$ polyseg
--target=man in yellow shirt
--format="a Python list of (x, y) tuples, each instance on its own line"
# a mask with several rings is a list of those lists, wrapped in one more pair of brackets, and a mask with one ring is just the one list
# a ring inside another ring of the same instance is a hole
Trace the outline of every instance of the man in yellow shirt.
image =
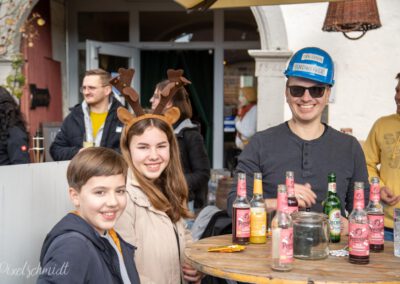
[(123, 125), (117, 117), (117, 108), (121, 105), (118, 100), (114, 98), (112, 91), (112, 87), (109, 82), (111, 78), (111, 74), (101, 69), (95, 69), (86, 71), (80, 91), (83, 97), (84, 101), (72, 108), (71, 112), (65, 119), (60, 130), (50, 148), (50, 152), (54, 160), (58, 161), (71, 159), (82, 149), (86, 147), (99, 146), (111, 148), (119, 152), (119, 145), (120, 137)]
[(389, 240), (393, 240), (393, 220), (394, 208), (400, 208), (400, 73), (395, 77), (398, 81), (395, 92), (396, 113), (388, 116), (381, 117), (376, 121), (371, 130), (366, 141), (363, 146), (365, 154), (368, 172), (370, 178), (375, 176), (380, 178), (381, 188), (381, 199), (384, 204), (384, 209), (385, 217), (384, 221), (385, 227), (385, 239)]

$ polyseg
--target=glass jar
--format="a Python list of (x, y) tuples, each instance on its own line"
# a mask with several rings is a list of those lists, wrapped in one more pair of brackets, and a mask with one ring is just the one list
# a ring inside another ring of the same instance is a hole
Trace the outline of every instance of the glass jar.
[(326, 258), (329, 254), (328, 241), (328, 226), (327, 217), (325, 214), (313, 212), (300, 211), (292, 214), (293, 226), (293, 232), (294, 236), (293, 240), (294, 248), (294, 258), (313, 260)]

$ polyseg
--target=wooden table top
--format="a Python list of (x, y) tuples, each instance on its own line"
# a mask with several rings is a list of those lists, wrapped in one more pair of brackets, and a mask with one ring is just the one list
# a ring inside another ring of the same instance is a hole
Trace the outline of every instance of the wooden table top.
[[(247, 245), (245, 250), (241, 252), (229, 253), (207, 252), (208, 247), (224, 245), (231, 245), (231, 235), (222, 235), (203, 239), (188, 246), (185, 250), (185, 254), (189, 262), (198, 270), (206, 274), (215, 276), (244, 282), (257, 283), (306, 283), (310, 284), (315, 283), (387, 283), (400, 283), (400, 258), (393, 255), (393, 242), (385, 242), (385, 248), (383, 253), (370, 253), (370, 263), (366, 265), (349, 264), (348, 257), (336, 257), (330, 256), (323, 260), (306, 260), (294, 259), (294, 264), (293, 269), (289, 272), (276, 272), (271, 269), (271, 239), (267, 239), (267, 244), (253, 244)], [(344, 248), (347, 243), (347, 238), (338, 244), (330, 244), (330, 249), (339, 249)]]

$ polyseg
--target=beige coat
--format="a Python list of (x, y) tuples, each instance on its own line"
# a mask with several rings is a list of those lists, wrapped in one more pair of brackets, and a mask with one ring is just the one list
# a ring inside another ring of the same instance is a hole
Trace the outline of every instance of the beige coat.
[[(182, 278), (182, 283), (186, 283), (182, 277), (181, 263), (183, 263), (184, 253), (184, 249), (191, 236), (189, 231), (185, 229), (185, 223), (183, 219), (174, 224), (165, 213), (154, 208), (150, 203), (147, 197), (139, 188), (136, 181), (132, 179), (130, 174), (127, 182), (128, 200), (126, 209), (116, 224), (115, 229), (123, 238), (127, 242), (137, 247), (135, 254), (135, 262), (140, 278), (142, 284), (180, 284)], [(176, 227), (179, 238), (180, 252), (180, 259), (179, 257), (177, 239), (173, 228)]]

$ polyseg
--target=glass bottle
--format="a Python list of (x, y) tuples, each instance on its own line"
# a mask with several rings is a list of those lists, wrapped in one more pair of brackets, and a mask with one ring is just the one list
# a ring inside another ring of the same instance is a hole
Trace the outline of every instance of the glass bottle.
[(366, 208), (368, 219), (369, 226), (370, 230), (369, 239), (369, 245), (371, 252), (380, 252), (384, 250), (384, 216), (383, 207), (380, 201), (380, 192), (379, 177), (371, 177), (370, 195), (370, 199), (368, 204)]
[(278, 271), (290, 271), (293, 266), (293, 225), (292, 220), (290, 215), (287, 211), (287, 191), (285, 185), (278, 185), (277, 200), (277, 211), (271, 223), (272, 231), (272, 262), (271, 269)]
[(290, 214), (296, 212), (298, 212), (298, 202), (296, 196), (295, 198), (294, 185), (294, 172), (292, 171), (287, 171), (286, 174), (286, 179), (285, 181), (287, 190), (288, 198), (288, 213)]
[(266, 232), (267, 220), (266, 207), (265, 202), (263, 197), (262, 178), (262, 173), (256, 172), (254, 175), (254, 181), (253, 196), (250, 202), (250, 212), (251, 210), (250, 217), (250, 243), (259, 244), (266, 242)]
[(216, 203), (216, 192), (218, 185), (218, 177), (216, 173), (213, 173), (212, 172), (211, 177), (208, 183), (208, 205), (215, 205)]
[(233, 204), (232, 225), (232, 242), (238, 244), (245, 244), (249, 243), (250, 235), (250, 205), (247, 199), (246, 194), (246, 177), (245, 173), (238, 173), (237, 188), (237, 196)]
[(354, 187), (354, 204), (353, 209), (349, 217), (349, 262), (356, 264), (369, 264), (369, 229), (367, 213), (364, 208), (364, 182), (355, 182)]
[(329, 224), (329, 236), (330, 242), (335, 243), (340, 242), (341, 226), (341, 203), (336, 193), (336, 176), (333, 172), (328, 174), (328, 191), (327, 196), (323, 203), (323, 212), (328, 216)]
[(399, 257), (400, 257), (400, 208), (394, 208), (394, 227), (393, 231), (394, 235), (394, 256)]

